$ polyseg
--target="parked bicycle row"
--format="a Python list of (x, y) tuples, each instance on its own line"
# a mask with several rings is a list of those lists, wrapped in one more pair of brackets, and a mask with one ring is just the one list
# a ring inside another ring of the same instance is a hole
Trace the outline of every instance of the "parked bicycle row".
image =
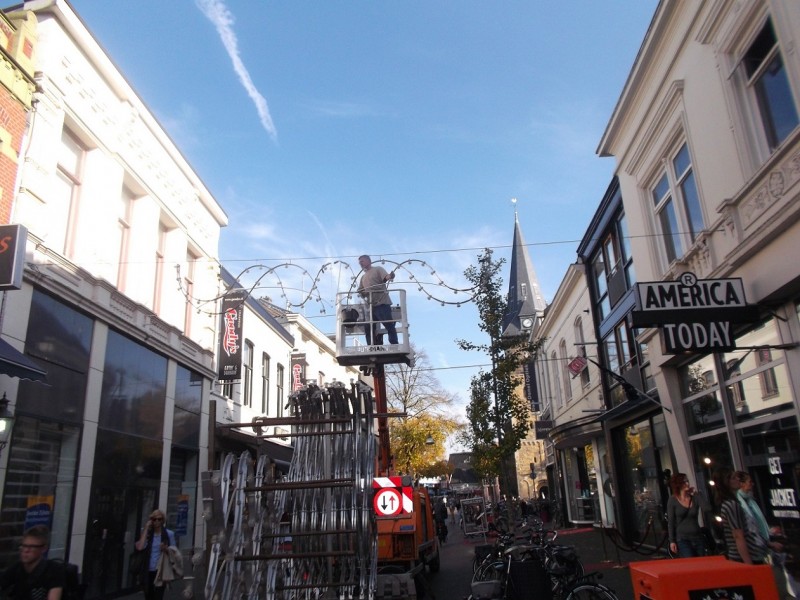
[(614, 591), (600, 582), (601, 575), (597, 573), (586, 573), (574, 546), (557, 544), (558, 531), (546, 530), (537, 516), (520, 523), (515, 532), (500, 533), (494, 543), (476, 546), (474, 558), (470, 600), (573, 600), (619, 600)]

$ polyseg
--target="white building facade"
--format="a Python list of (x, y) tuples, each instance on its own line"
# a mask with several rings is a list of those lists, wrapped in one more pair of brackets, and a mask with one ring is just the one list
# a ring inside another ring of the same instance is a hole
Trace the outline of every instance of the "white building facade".
[(566, 520), (575, 523), (594, 523), (606, 508), (600, 488), (604, 480), (601, 474), (604, 458), (608, 454), (601, 424), (596, 420), (603, 407), (600, 379), (596, 366), (589, 360), (596, 360), (596, 348), (590, 302), (582, 266), (575, 264), (570, 266), (543, 318), (534, 331), (534, 339), (541, 343), (535, 361), (536, 377), (541, 405), (541, 420), (550, 422), (547, 449), (548, 480), (555, 484), (551, 488), (551, 499), (566, 508)]
[[(797, 497), (800, 448), (797, 399), (800, 394), (800, 143), (800, 59), (796, 51), (800, 29), (800, 4), (791, 0), (696, 3), (661, 1), (598, 149), (602, 156), (614, 156), (635, 270), (626, 293), (631, 305), (617, 316), (627, 332), (624, 342), (631, 360), (624, 363), (606, 352), (615, 329), (599, 327), (598, 336), (605, 363), (634, 382), (666, 408), (620, 396), (609, 398), (614, 413), (605, 423), (615, 447), (614, 474), (618, 486), (617, 517), (629, 534), (640, 528), (646, 490), (663, 484), (664, 468), (685, 473), (709, 494), (711, 474), (721, 466), (749, 471), (756, 481), (756, 495), (771, 525), (779, 525), (796, 535), (800, 524), (800, 508), (774, 501), (778, 498)], [(740, 279), (751, 314), (730, 318), (709, 308), (692, 316), (675, 309), (668, 323), (646, 325), (630, 316), (638, 310), (634, 282), (673, 282), (688, 273), (701, 280)], [(708, 345), (701, 335), (686, 335), (676, 350), (671, 333), (679, 323), (685, 332), (698, 330), (693, 324), (730, 332), (731, 344)], [(592, 291), (596, 312), (603, 292), (596, 286)]]
[(197, 475), (206, 465), (209, 400), (215, 375), (214, 360), (218, 318), (213, 311), (200, 311), (194, 299), (215, 298), (219, 292), (217, 252), (220, 230), (228, 222), (224, 211), (65, 1), (26, 3), (38, 25), (36, 68), (37, 89), (21, 163), (11, 220), (29, 230), (22, 289), (5, 293), (1, 335), (47, 371), (46, 384), (3, 377), (3, 390), (8, 393), (16, 417), (11, 442), (2, 455), (2, 560), (6, 564), (16, 556), (15, 542), (24, 528), (41, 521), (52, 525), (51, 554), (81, 565), (90, 597), (117, 593), (131, 584), (127, 568), (133, 544), (150, 510), (164, 508), (184, 547), (191, 547), (203, 535), (197, 507)]

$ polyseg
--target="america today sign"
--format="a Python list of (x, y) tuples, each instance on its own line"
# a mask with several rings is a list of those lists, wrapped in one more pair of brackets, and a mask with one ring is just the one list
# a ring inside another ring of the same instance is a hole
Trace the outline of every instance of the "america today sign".
[(637, 309), (632, 312), (633, 327), (660, 327), (665, 354), (678, 354), (690, 352), (720, 352), (736, 349), (732, 323), (756, 321), (758, 317), (758, 307), (747, 305), (742, 279), (738, 278), (700, 280), (693, 273), (687, 272), (674, 281), (646, 282), (636, 284)]

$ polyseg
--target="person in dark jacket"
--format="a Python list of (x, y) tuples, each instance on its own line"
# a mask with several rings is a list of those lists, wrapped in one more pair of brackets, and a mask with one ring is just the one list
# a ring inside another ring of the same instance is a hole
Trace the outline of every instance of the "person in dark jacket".
[(4, 596), (17, 600), (61, 600), (63, 591), (65, 578), (63, 564), (56, 561), (51, 561), (45, 558), (49, 544), (49, 529), (43, 525), (35, 525), (24, 532), (20, 548), (20, 558), (0, 576), (0, 587)]
[(162, 553), (166, 553), (169, 546), (176, 546), (174, 532), (165, 528), (165, 514), (160, 510), (154, 510), (150, 515), (149, 519), (141, 534), (140, 539), (136, 541), (135, 546), (138, 551), (146, 550), (147, 575), (144, 579), (144, 591), (146, 600), (163, 600), (165, 585), (155, 585), (158, 563)]

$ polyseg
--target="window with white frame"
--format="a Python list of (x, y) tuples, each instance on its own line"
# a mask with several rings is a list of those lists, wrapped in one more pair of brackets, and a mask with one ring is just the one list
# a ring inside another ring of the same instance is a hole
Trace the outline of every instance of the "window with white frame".
[(559, 344), (560, 363), (559, 363), (562, 381), (563, 382), (565, 397), (567, 403), (571, 402), (573, 397), (569, 369), (568, 370), (569, 356), (567, 350), (566, 342), (563, 338)]
[(282, 417), (284, 409), (284, 388), (285, 370), (283, 364), (278, 364), (276, 370), (276, 412), (278, 417)]
[(82, 173), (86, 150), (76, 137), (65, 128), (62, 133), (58, 157), (57, 172), (51, 194), (48, 200), (48, 224), (49, 230), (46, 241), (48, 246), (70, 258), (74, 255), (75, 235), (79, 212), (79, 203), (82, 180)]
[(551, 354), (551, 371), (553, 375), (552, 379), (554, 390), (555, 404), (559, 407), (563, 406), (564, 400), (561, 389), (561, 382), (559, 370), (559, 358), (556, 351), (554, 349)]
[(184, 277), (183, 282), (184, 292), (186, 296), (184, 334), (188, 336), (191, 334), (192, 318), (195, 310), (193, 301), (194, 297), (194, 289), (196, 266), (199, 257), (190, 251), (187, 251)]
[(133, 192), (124, 185), (117, 205), (117, 220), (116, 243), (118, 250), (118, 258), (116, 268), (116, 282), (117, 288), (124, 293), (126, 281), (129, 250), (128, 251), (131, 225), (131, 214), (134, 197)]
[(253, 342), (246, 340), (242, 350), (243, 350), (242, 363), (243, 375), (242, 379), (243, 389), (243, 405), (248, 407), (252, 406), (253, 365), (254, 347)]
[(760, 30), (745, 51), (738, 68), (741, 80), (745, 85), (751, 102), (755, 107), (761, 123), (767, 146), (771, 153), (798, 125), (798, 113), (785, 67), (780, 46), (772, 18), (767, 18)]
[(160, 314), (162, 301), (161, 300), (163, 290), (164, 270), (165, 259), (167, 244), (168, 228), (163, 222), (159, 222), (157, 245), (155, 255), (155, 274), (153, 302), (153, 310), (156, 314)]
[(269, 414), (269, 394), (270, 372), (270, 356), (266, 353), (262, 353), (262, 412), (265, 416)]
[(657, 227), (662, 240), (663, 249), (668, 263), (682, 257), (704, 229), (704, 221), (692, 163), (688, 145), (684, 142), (669, 156), (669, 160), (665, 161), (665, 168), (651, 192)]

